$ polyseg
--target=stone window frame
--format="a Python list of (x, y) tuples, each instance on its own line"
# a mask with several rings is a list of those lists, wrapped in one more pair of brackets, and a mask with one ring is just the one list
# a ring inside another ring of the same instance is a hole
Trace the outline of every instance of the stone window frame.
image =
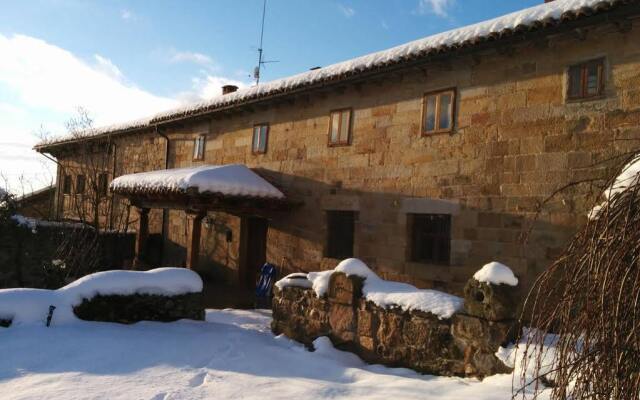
[[(356, 226), (358, 218), (358, 211), (352, 210), (335, 210), (325, 210), (326, 232), (324, 253), (324, 257), (335, 259), (343, 259), (353, 257), (355, 256), (355, 250), (356, 244), (355, 240), (356, 234)], [(333, 230), (331, 225), (332, 215), (335, 217), (346, 214), (350, 214), (352, 226), (351, 229), (351, 249), (350, 254), (338, 254), (333, 251), (335, 247), (331, 244), (336, 240), (335, 235), (335, 231)]]
[[(599, 57), (593, 58), (570, 65), (566, 69), (566, 91), (565, 93), (567, 102), (577, 102), (601, 99), (604, 95), (606, 70), (606, 56), (601, 56)], [(587, 89), (588, 73), (588, 69), (595, 65), (597, 68), (597, 92), (593, 94), (589, 94)], [(572, 81), (573, 73), (580, 74), (580, 86), (578, 95), (572, 95), (574, 87)]]
[[(270, 129), (269, 123), (263, 123), (254, 124), (252, 131), (252, 142), (251, 146), (252, 154), (257, 155), (262, 154), (266, 154), (268, 146)], [(265, 129), (264, 138), (264, 142), (260, 142), (260, 134), (263, 128)], [(255, 134), (258, 133), (258, 135)]]
[[(451, 87), (449, 88), (441, 89), (424, 93), (422, 99), (421, 124), (421, 136), (424, 137), (436, 134), (441, 134), (452, 133), (455, 127), (456, 111), (457, 89), (456, 87)], [(451, 100), (449, 113), (450, 125), (448, 128), (439, 129), (440, 101), (440, 97), (446, 94), (451, 94)], [(437, 95), (436, 99), (435, 122), (436, 122), (435, 129), (426, 131), (427, 100), (427, 98)]]
[[(351, 145), (352, 141), (353, 112), (353, 108), (349, 107), (343, 108), (330, 110), (329, 115), (329, 121), (327, 134), (329, 147), (334, 147), (347, 146)], [(347, 114), (349, 119), (347, 125), (347, 131), (346, 140), (341, 140), (342, 132), (342, 119), (345, 114)], [(338, 126), (338, 131), (336, 136), (337, 140), (332, 140), (333, 127), (334, 115), (339, 115)]]
[(193, 160), (196, 161), (200, 161), (204, 160), (204, 157), (206, 145), (206, 135), (203, 134), (196, 137), (193, 142), (194, 143), (193, 154)]

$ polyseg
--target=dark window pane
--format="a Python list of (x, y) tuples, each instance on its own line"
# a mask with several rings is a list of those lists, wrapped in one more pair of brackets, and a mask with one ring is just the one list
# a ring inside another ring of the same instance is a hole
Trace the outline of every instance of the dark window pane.
[(99, 194), (104, 195), (102, 196), (107, 195), (108, 191), (108, 179), (107, 174), (104, 174), (104, 173), (99, 175), (98, 180), (98, 190)]
[(268, 127), (267, 125), (263, 125), (260, 129), (260, 136), (259, 151), (262, 152), (266, 152), (266, 147), (268, 131)]
[(442, 130), (443, 129), (448, 129), (451, 127), (452, 105), (452, 95), (448, 93), (440, 95), (439, 116), (439, 120), (438, 129)]
[(327, 226), (328, 230), (327, 243), (327, 257), (341, 259), (353, 257), (355, 212), (350, 211), (327, 211)]
[(79, 175), (77, 176), (76, 189), (76, 193), (79, 194), (84, 194), (85, 190), (85, 176), (83, 175)]
[(586, 89), (587, 95), (591, 96), (599, 94), (599, 66), (596, 64), (590, 64), (586, 69)]
[(410, 216), (412, 229), (411, 248), (411, 255), (412, 261), (416, 262), (442, 264), (448, 264), (450, 256), (450, 235), (451, 219), (450, 215), (442, 214), (414, 214)]
[(427, 96), (425, 104), (425, 117), (424, 126), (425, 131), (434, 131), (436, 128), (436, 117), (435, 112), (436, 106), (436, 102), (437, 96)]
[(65, 175), (63, 185), (63, 194), (70, 194), (71, 192), (71, 186), (72, 184), (70, 175)]
[(582, 68), (579, 66), (575, 66), (570, 68), (569, 73), (569, 96), (572, 98), (577, 98), (582, 96)]

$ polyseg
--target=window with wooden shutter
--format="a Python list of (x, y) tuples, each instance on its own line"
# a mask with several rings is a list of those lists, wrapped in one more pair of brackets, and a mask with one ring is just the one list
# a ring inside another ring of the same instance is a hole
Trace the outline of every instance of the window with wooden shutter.
[(335, 110), (330, 113), (329, 138), (329, 145), (332, 146), (349, 145), (351, 138), (351, 119), (352, 109), (342, 109), (340, 110)]
[(570, 66), (568, 70), (568, 81), (567, 96), (568, 100), (578, 100), (594, 98), (602, 96), (604, 89), (604, 58), (598, 59)]
[(355, 212), (351, 211), (327, 211), (327, 239), (326, 256), (331, 258), (342, 259), (353, 257), (354, 238), (355, 218)]
[(267, 147), (268, 138), (269, 130), (269, 124), (259, 124), (254, 126), (253, 132), (252, 149), (253, 154), (262, 154), (266, 153)]
[(439, 264), (448, 265), (450, 261), (451, 223), (451, 216), (448, 214), (410, 214), (409, 219), (411, 235), (411, 261), (421, 263)]
[(438, 133), (451, 132), (454, 126), (455, 94), (455, 89), (451, 89), (443, 91), (429, 93), (424, 96), (423, 103), (423, 110), (422, 133), (424, 135)]

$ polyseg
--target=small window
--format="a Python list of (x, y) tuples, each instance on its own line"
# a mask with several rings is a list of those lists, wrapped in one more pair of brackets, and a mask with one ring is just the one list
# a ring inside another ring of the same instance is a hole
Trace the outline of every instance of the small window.
[(205, 148), (206, 136), (202, 135), (194, 139), (194, 146), (193, 159), (196, 160), (203, 160), (204, 158), (204, 152)]
[(327, 211), (327, 226), (328, 230), (326, 256), (331, 258), (342, 259), (353, 257), (354, 237), (355, 211)]
[(598, 59), (575, 65), (570, 66), (568, 72), (568, 92), (567, 96), (569, 100), (574, 100), (587, 99), (602, 96), (604, 87), (604, 59)]
[(83, 175), (79, 175), (77, 176), (76, 187), (76, 194), (84, 194), (85, 190), (85, 181), (86, 183), (85, 176)]
[(448, 90), (446, 91), (426, 94), (424, 98), (423, 113), (423, 134), (428, 134), (446, 132), (452, 131), (454, 122), (455, 90)]
[(269, 124), (260, 124), (254, 126), (253, 134), (252, 149), (253, 154), (262, 154), (266, 153), (269, 129)]
[(448, 265), (450, 260), (451, 224), (451, 216), (447, 214), (410, 214), (411, 242), (411, 261), (422, 263), (441, 264)]
[(351, 127), (351, 109), (343, 109), (341, 110), (332, 111), (330, 115), (329, 138), (329, 145), (350, 145)]
[(71, 175), (66, 175), (64, 176), (63, 185), (63, 194), (71, 194), (71, 192), (72, 180)]
[(106, 173), (102, 173), (98, 175), (98, 183), (97, 190), (100, 196), (106, 196), (108, 193), (108, 176)]

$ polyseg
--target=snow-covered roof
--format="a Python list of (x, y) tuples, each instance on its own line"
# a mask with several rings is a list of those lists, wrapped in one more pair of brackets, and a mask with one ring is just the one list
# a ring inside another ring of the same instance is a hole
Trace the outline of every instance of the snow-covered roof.
[[(484, 42), (491, 41), (512, 35), (557, 25), (564, 22), (606, 11), (615, 6), (640, 2), (636, 0), (555, 0), (489, 20), (426, 37), (386, 50), (377, 52), (292, 76), (236, 91), (229, 94), (217, 96), (210, 99), (156, 114), (150, 118), (91, 130), (87, 136), (127, 131), (152, 125), (166, 121), (219, 110), (315, 86), (358, 76), (364, 73), (383, 70), (388, 67), (466, 47), (470, 47)], [(41, 147), (79, 139), (66, 137), (36, 146)]]
[(192, 190), (199, 194), (205, 193), (218, 194), (227, 196), (284, 199), (284, 194), (279, 190), (243, 164), (230, 164), (228, 165), (208, 165), (195, 167), (161, 170), (124, 175), (113, 180), (110, 186), (113, 191), (120, 194), (139, 193), (185, 193)]

